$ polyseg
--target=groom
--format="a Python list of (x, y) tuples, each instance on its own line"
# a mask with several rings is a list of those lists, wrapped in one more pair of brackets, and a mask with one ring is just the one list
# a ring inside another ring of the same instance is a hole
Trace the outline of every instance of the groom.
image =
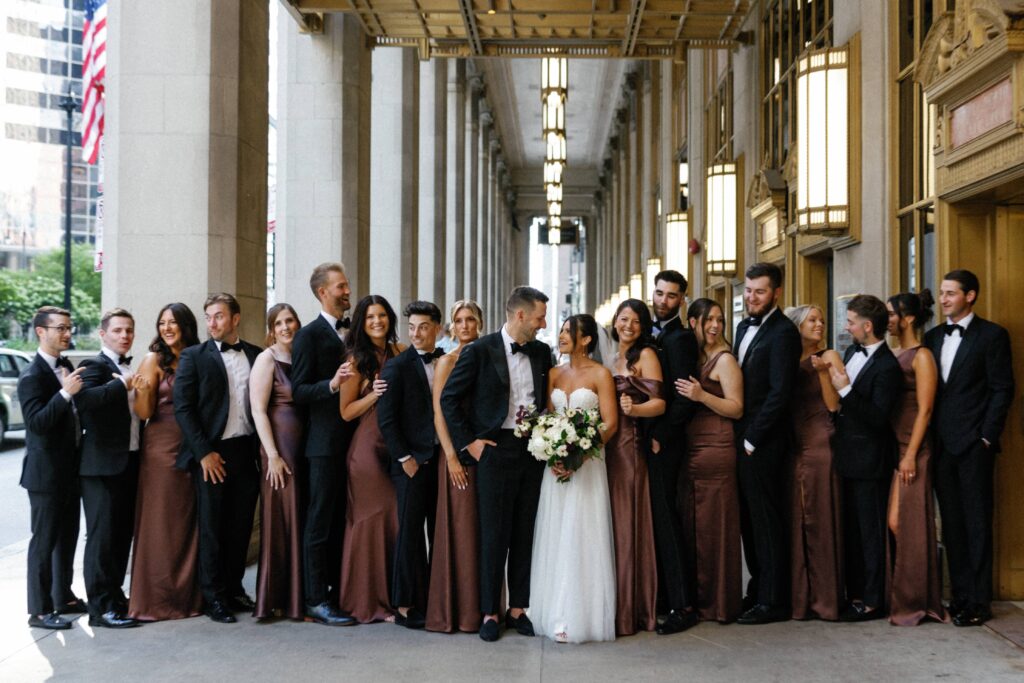
[(534, 340), (538, 331), (546, 326), (546, 295), (534, 288), (522, 286), (512, 290), (506, 305), (507, 322), (499, 331), (482, 337), (462, 352), (442, 392), (441, 407), (456, 449), (465, 451), (478, 461), (477, 480), (481, 537), (480, 550), (480, 610), (484, 614), (479, 637), (489, 642), (499, 639), (498, 613), (504, 568), (508, 558), (509, 610), (505, 616), (505, 625), (528, 637), (534, 635), (533, 626), (524, 610), (529, 606), (531, 561), (535, 519), (544, 465), (529, 455), (526, 440), (514, 437), (516, 412), (530, 404), (542, 409), (546, 402), (547, 375), (551, 365), (551, 351), (545, 344)]

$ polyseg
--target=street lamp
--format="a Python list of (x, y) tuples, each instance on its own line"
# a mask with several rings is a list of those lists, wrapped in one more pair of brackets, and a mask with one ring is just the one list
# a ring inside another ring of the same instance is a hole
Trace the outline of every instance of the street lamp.
[(72, 311), (71, 302), (72, 272), (71, 266), (72, 242), (71, 232), (72, 222), (71, 210), (72, 206), (72, 165), (73, 143), (73, 114), (79, 107), (69, 86), (67, 94), (60, 99), (57, 105), (67, 113), (66, 143), (66, 182), (65, 215), (64, 296), (64, 309)]

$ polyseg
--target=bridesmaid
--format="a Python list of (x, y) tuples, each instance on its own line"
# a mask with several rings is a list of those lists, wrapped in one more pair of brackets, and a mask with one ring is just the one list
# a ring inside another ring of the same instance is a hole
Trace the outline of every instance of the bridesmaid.
[(292, 341), (301, 324), (294, 309), (287, 302), (271, 306), (267, 314), (267, 347), (257, 358), (251, 371), (249, 384), (251, 414), (261, 445), (260, 453), (262, 470), (260, 518), (260, 540), (255, 617), (261, 619), (282, 615), (292, 619), (302, 619), (304, 615), (302, 572), (302, 516), (304, 493), (300, 488), (301, 477), (293, 476), (299, 465), (304, 418), (293, 402), (290, 378)]
[(805, 305), (785, 310), (800, 332), (803, 350), (791, 405), (794, 447), (790, 484), (791, 488), (791, 573), (792, 617), (799, 620), (815, 618), (832, 621), (838, 620), (844, 597), (844, 586), (842, 549), (841, 502), (838, 476), (833, 467), (831, 444), (834, 428), (832, 414), (839, 409), (839, 396), (833, 387), (829, 375), (829, 367), (843, 368), (839, 353), (830, 349), (822, 350), (825, 322), (822, 309), (815, 305)]
[(734, 621), (741, 612), (743, 590), (740, 542), (740, 508), (732, 421), (743, 415), (742, 372), (724, 337), (725, 323), (722, 308), (711, 299), (701, 298), (692, 303), (687, 312), (690, 327), (694, 330), (700, 349), (700, 378), (679, 379), (675, 386), (679, 394), (698, 404), (687, 429), (689, 452), (686, 493), (683, 503), (686, 528), (690, 529), (691, 547), (697, 585), (697, 605), (701, 619), (726, 623)]
[(389, 457), (378, 424), (375, 405), (387, 388), (379, 373), (384, 364), (405, 348), (397, 342), (396, 314), (385, 298), (372, 294), (359, 301), (351, 318), (351, 326), (345, 340), (356, 373), (342, 384), (339, 392), (341, 417), (348, 422), (358, 420), (347, 454), (348, 481), (346, 519), (342, 554), (340, 584), (340, 609), (362, 623), (393, 619), (388, 582), (392, 565), (392, 553), (397, 531), (397, 505), (393, 486), (386, 468)]
[(174, 415), (173, 388), (176, 367), (182, 350), (199, 343), (195, 315), (183, 303), (170, 303), (160, 310), (156, 327), (157, 333), (138, 371), (143, 380), (136, 389), (134, 408), (140, 420), (148, 420), (142, 434), (142, 440), (128, 616), (148, 622), (201, 615), (202, 599), (197, 580), (198, 562), (198, 537), (194, 489), (190, 473), (176, 468), (175, 464), (182, 438)]
[(478, 632), (480, 623), (478, 558), (479, 552), (479, 529), (475, 469), (459, 460), (440, 408), (441, 392), (463, 349), (478, 339), (483, 327), (483, 314), (478, 304), (470, 299), (455, 302), (451, 314), (450, 334), (459, 345), (437, 361), (434, 373), (433, 395), (435, 426), (441, 449), (445, 456), (439, 463), (438, 478), (438, 499), (426, 618), (426, 630), (442, 632)]
[(643, 419), (657, 417), (665, 412), (665, 402), (662, 396), (662, 372), (652, 337), (652, 320), (647, 306), (638, 299), (628, 299), (620, 304), (613, 319), (612, 339), (619, 343), (613, 370), (619, 407), (618, 430), (606, 445), (606, 463), (613, 523), (616, 564), (617, 598), (616, 635), (633, 635), (639, 630), (655, 631), (657, 612), (657, 569), (647, 467)]
[(948, 619), (942, 604), (936, 538), (934, 501), (932, 491), (930, 435), (928, 427), (933, 408), (938, 379), (937, 364), (931, 352), (921, 344), (921, 332), (932, 315), (933, 297), (927, 288), (919, 294), (903, 293), (892, 296), (886, 304), (889, 311), (888, 331), (899, 343), (898, 361), (903, 371), (905, 389), (902, 400), (893, 417), (893, 426), (899, 445), (899, 462), (891, 486), (888, 522), (890, 529), (887, 566), (890, 570), (889, 622), (896, 625), (913, 626), (926, 619), (944, 622)]

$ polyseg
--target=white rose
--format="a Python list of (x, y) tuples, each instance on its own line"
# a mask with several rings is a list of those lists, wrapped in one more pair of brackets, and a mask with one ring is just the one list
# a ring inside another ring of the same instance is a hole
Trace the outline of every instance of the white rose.
[(568, 450), (567, 446), (563, 444), (557, 447), (556, 452), (560, 457), (564, 457), (568, 454)]
[(579, 447), (585, 451), (589, 451), (592, 446), (592, 441), (588, 438), (585, 437), (579, 440)]

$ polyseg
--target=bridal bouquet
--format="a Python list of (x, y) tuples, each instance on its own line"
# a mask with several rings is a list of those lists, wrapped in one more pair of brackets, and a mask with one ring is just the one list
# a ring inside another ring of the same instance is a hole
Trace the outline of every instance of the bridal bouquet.
[(589, 457), (601, 457), (602, 442), (599, 433), (604, 427), (597, 409), (586, 410), (577, 408), (568, 408), (554, 412), (540, 413), (531, 404), (517, 413), (515, 431), (516, 437), (529, 438), (528, 450), (536, 459), (546, 463), (549, 468), (559, 466), (569, 473), (558, 477), (559, 483), (566, 483)]

